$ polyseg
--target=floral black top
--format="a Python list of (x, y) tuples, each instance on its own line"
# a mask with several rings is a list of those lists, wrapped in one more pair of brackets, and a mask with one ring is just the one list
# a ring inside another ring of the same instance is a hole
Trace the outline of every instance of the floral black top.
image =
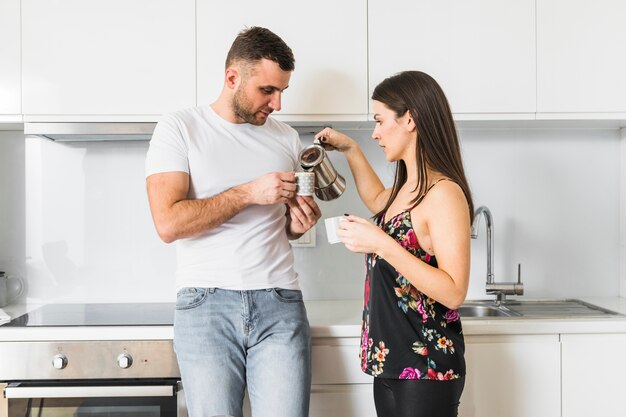
[[(460, 319), (457, 310), (451, 310), (420, 292), (388, 262), (374, 254), (368, 254), (366, 260), (366, 273), (360, 356), (362, 371), (373, 376), (392, 379), (417, 379), (450, 380), (465, 376), (464, 341)], [(437, 261), (420, 247), (413, 229), (409, 211), (404, 211), (386, 222), (381, 218), (378, 225), (408, 251), (433, 267), (437, 267)]]

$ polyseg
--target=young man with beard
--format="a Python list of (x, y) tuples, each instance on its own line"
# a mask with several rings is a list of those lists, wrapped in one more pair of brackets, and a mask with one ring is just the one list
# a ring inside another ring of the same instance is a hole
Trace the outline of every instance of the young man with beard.
[(200, 106), (164, 116), (155, 129), (146, 159), (147, 190), (154, 224), (161, 239), (167, 243), (176, 241), (177, 257), (176, 285), (177, 296), (174, 326), (174, 342), (190, 417), (225, 415), (241, 417), (244, 392), (247, 386), (253, 417), (308, 416), (311, 375), (309, 326), (293, 263), (294, 259), (288, 240), (296, 238), (311, 228), (320, 217), (320, 210), (312, 197), (296, 196), (295, 173), (301, 144), (295, 130), (271, 117), (271, 112), (281, 110), (281, 95), (288, 86), (294, 63), (292, 51), (281, 38), (265, 28), (251, 27), (237, 36), (227, 56), (223, 89), (218, 99), (209, 106)]

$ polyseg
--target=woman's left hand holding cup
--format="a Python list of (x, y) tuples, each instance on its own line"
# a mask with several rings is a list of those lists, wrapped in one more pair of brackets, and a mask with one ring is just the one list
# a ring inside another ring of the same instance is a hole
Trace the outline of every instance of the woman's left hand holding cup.
[(346, 215), (345, 221), (341, 222), (337, 234), (342, 243), (351, 251), (357, 253), (375, 253), (379, 254), (383, 245), (388, 242), (391, 237), (369, 220), (355, 215)]

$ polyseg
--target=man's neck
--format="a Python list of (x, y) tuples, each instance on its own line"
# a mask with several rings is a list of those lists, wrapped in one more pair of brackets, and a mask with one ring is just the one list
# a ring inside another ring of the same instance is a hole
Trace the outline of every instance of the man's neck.
[(214, 103), (210, 104), (210, 106), (215, 112), (219, 116), (225, 120), (232, 123), (238, 124), (242, 123), (236, 116), (232, 110), (232, 106), (228, 100), (221, 95)]

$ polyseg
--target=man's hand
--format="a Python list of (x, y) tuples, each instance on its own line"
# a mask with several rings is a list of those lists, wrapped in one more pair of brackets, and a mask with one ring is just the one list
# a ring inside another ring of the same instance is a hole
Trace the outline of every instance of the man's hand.
[(313, 197), (311, 196), (296, 196), (295, 198), (288, 201), (287, 203), (289, 207), (289, 223), (287, 226), (288, 237), (292, 238), (297, 238), (315, 225), (321, 216), (321, 212)]
[(295, 172), (273, 172), (262, 176), (242, 186), (244, 187), (249, 196), (249, 201), (253, 204), (264, 205), (268, 205), (280, 203), (288, 203), (289, 200), (294, 198), (296, 194)]

